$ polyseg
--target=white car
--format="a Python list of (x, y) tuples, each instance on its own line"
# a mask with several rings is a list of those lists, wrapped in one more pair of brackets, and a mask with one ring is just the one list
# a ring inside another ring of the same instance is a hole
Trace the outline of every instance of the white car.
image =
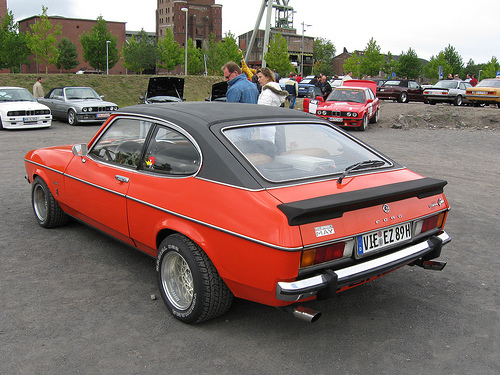
[(0, 87), (0, 127), (6, 129), (39, 128), (50, 127), (52, 122), (51, 110), (46, 106), (39, 103), (27, 89), (18, 87)]
[(433, 105), (437, 103), (448, 103), (460, 106), (469, 101), (466, 98), (466, 89), (473, 86), (468, 82), (455, 80), (441, 80), (431, 87), (425, 88), (423, 94), (425, 99), (429, 104)]

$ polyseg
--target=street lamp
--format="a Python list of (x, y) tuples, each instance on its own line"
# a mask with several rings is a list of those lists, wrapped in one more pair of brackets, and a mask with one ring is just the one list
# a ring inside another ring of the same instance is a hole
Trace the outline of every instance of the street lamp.
[(108, 46), (110, 42), (108, 39), (106, 42), (106, 73), (108, 76), (109, 72), (109, 51)]
[(302, 77), (304, 74), (304, 69), (303, 71), (304, 65), (303, 61), (304, 47), (304, 37), (305, 29), (306, 27), (310, 27), (313, 25), (305, 24), (305, 22), (303, 22), (301, 23), (302, 27), (302, 31), (301, 48), (301, 72), (300, 72)]
[(186, 23), (185, 28), (185, 75), (187, 75), (187, 67), (188, 57), (187, 52), (188, 34), (188, 8), (184, 7), (180, 9), (182, 10), (181, 11), (185, 12)]

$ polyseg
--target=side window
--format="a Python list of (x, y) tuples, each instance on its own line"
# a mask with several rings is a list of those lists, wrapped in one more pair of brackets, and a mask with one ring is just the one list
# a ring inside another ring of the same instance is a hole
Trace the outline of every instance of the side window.
[(92, 148), (89, 153), (93, 158), (100, 160), (135, 168), (140, 165), (140, 159), (147, 134), (152, 125), (151, 122), (134, 119), (123, 118), (115, 120), (106, 130), (97, 143)]
[(191, 175), (195, 173), (199, 170), (201, 162), (201, 157), (196, 147), (182, 134), (170, 128), (162, 126), (158, 126), (154, 133), (145, 156), (142, 168), (158, 173), (170, 175)]

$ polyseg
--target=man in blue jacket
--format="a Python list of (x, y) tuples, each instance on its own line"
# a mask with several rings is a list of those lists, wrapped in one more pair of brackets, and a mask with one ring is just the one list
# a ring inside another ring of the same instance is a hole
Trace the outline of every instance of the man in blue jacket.
[(222, 69), (225, 78), (228, 83), (228, 88), (226, 96), (226, 102), (236, 102), (257, 104), (259, 93), (256, 85), (248, 80), (245, 74), (243, 74), (239, 65), (231, 61), (223, 65)]

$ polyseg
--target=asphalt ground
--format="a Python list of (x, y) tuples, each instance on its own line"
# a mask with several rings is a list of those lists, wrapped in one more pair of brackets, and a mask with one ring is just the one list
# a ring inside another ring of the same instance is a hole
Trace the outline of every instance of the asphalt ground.
[(217, 319), (193, 326), (181, 323), (170, 315), (159, 297), (153, 260), (80, 223), (72, 222), (65, 227), (48, 230), (37, 226), (30, 204), (30, 186), (24, 179), (24, 155), (30, 149), (60, 144), (87, 142), (99, 127), (92, 125), (72, 127), (55, 121), (51, 130), (0, 131), (1, 184), (0, 231), (0, 374), (172, 374), (177, 373), (222, 374), (500, 374), (499, 222), (500, 202), (499, 196), (500, 132), (439, 129), (435, 130), (401, 130), (378, 128), (352, 133), (419, 174), (448, 180), (445, 191), (451, 207), (446, 229), (453, 239), (443, 250), (441, 260), (449, 262), (442, 272), (405, 267), (377, 280), (338, 295), (335, 299), (306, 304), (324, 314), (315, 324), (306, 323), (274, 308), (236, 299), (228, 313)]

